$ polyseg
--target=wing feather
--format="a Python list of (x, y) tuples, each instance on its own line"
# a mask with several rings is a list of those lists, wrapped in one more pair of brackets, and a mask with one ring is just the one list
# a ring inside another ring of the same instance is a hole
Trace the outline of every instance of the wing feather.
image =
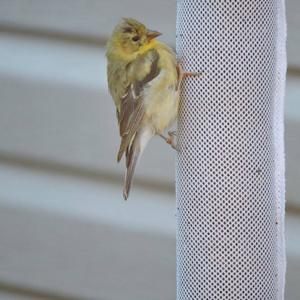
[[(119, 162), (124, 153), (130, 145), (136, 133), (140, 128), (145, 113), (144, 100), (144, 94), (143, 92), (145, 88), (153, 79), (157, 77), (160, 71), (158, 64), (159, 58), (158, 52), (154, 49), (149, 51), (138, 59), (128, 66), (128, 76), (132, 77), (130, 81), (132, 83), (127, 88), (125, 94), (120, 98), (119, 124), (121, 143), (118, 154), (117, 159)], [(143, 73), (143, 76), (139, 75)]]

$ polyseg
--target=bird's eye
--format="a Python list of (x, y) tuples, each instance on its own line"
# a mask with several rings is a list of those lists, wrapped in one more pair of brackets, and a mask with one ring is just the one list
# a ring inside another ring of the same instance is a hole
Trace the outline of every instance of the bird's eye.
[(136, 35), (137, 36), (135, 36), (131, 39), (135, 42), (139, 40), (140, 38), (140, 37)]

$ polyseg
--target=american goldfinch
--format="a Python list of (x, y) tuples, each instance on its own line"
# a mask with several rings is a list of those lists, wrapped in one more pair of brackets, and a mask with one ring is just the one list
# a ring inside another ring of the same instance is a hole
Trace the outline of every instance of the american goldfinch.
[(165, 44), (155, 39), (162, 33), (147, 29), (142, 23), (130, 18), (124, 18), (115, 28), (107, 44), (107, 73), (109, 90), (115, 103), (121, 141), (119, 151), (116, 160), (120, 161), (124, 153), (126, 157), (126, 170), (123, 194), (125, 200), (129, 197), (131, 183), (136, 165), (148, 142), (155, 135), (161, 135), (174, 149), (173, 132), (169, 132), (169, 137), (165, 137), (163, 133), (175, 120), (177, 116), (179, 101), (179, 88), (181, 80), (184, 75), (190, 75), (190, 73), (184, 74), (176, 60), (176, 56), (172, 49)]

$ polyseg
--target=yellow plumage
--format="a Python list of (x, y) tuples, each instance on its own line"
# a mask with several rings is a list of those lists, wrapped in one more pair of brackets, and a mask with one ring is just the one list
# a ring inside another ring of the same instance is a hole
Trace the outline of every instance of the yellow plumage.
[(123, 19), (116, 27), (109, 40), (107, 46), (107, 72), (109, 89), (116, 106), (121, 138), (121, 143), (118, 155), (118, 162), (124, 153), (126, 154), (126, 172), (123, 196), (127, 199), (135, 166), (147, 143), (155, 135), (160, 135), (173, 123), (177, 116), (179, 100), (179, 85), (181, 80), (175, 54), (171, 48), (155, 39), (160, 33), (149, 30), (142, 24), (135, 20), (131, 19)]

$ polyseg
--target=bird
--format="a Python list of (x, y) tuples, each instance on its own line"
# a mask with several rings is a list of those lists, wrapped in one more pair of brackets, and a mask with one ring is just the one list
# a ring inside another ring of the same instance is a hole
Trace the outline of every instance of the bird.
[(156, 135), (160, 136), (175, 149), (178, 150), (174, 140), (177, 132), (169, 131), (167, 138), (164, 133), (175, 121), (177, 117), (180, 98), (180, 85), (184, 76), (195, 75), (191, 72), (184, 72), (181, 66), (177, 61), (175, 52), (166, 44), (157, 40), (161, 33), (157, 31), (148, 29), (144, 24), (132, 18), (123, 18), (116, 26), (108, 40), (106, 50), (108, 87), (116, 108), (116, 113), (121, 141), (117, 157), (118, 163), (125, 154), (126, 170), (124, 180), (123, 196), (126, 201), (130, 192), (131, 184), (136, 166), (148, 142)]

